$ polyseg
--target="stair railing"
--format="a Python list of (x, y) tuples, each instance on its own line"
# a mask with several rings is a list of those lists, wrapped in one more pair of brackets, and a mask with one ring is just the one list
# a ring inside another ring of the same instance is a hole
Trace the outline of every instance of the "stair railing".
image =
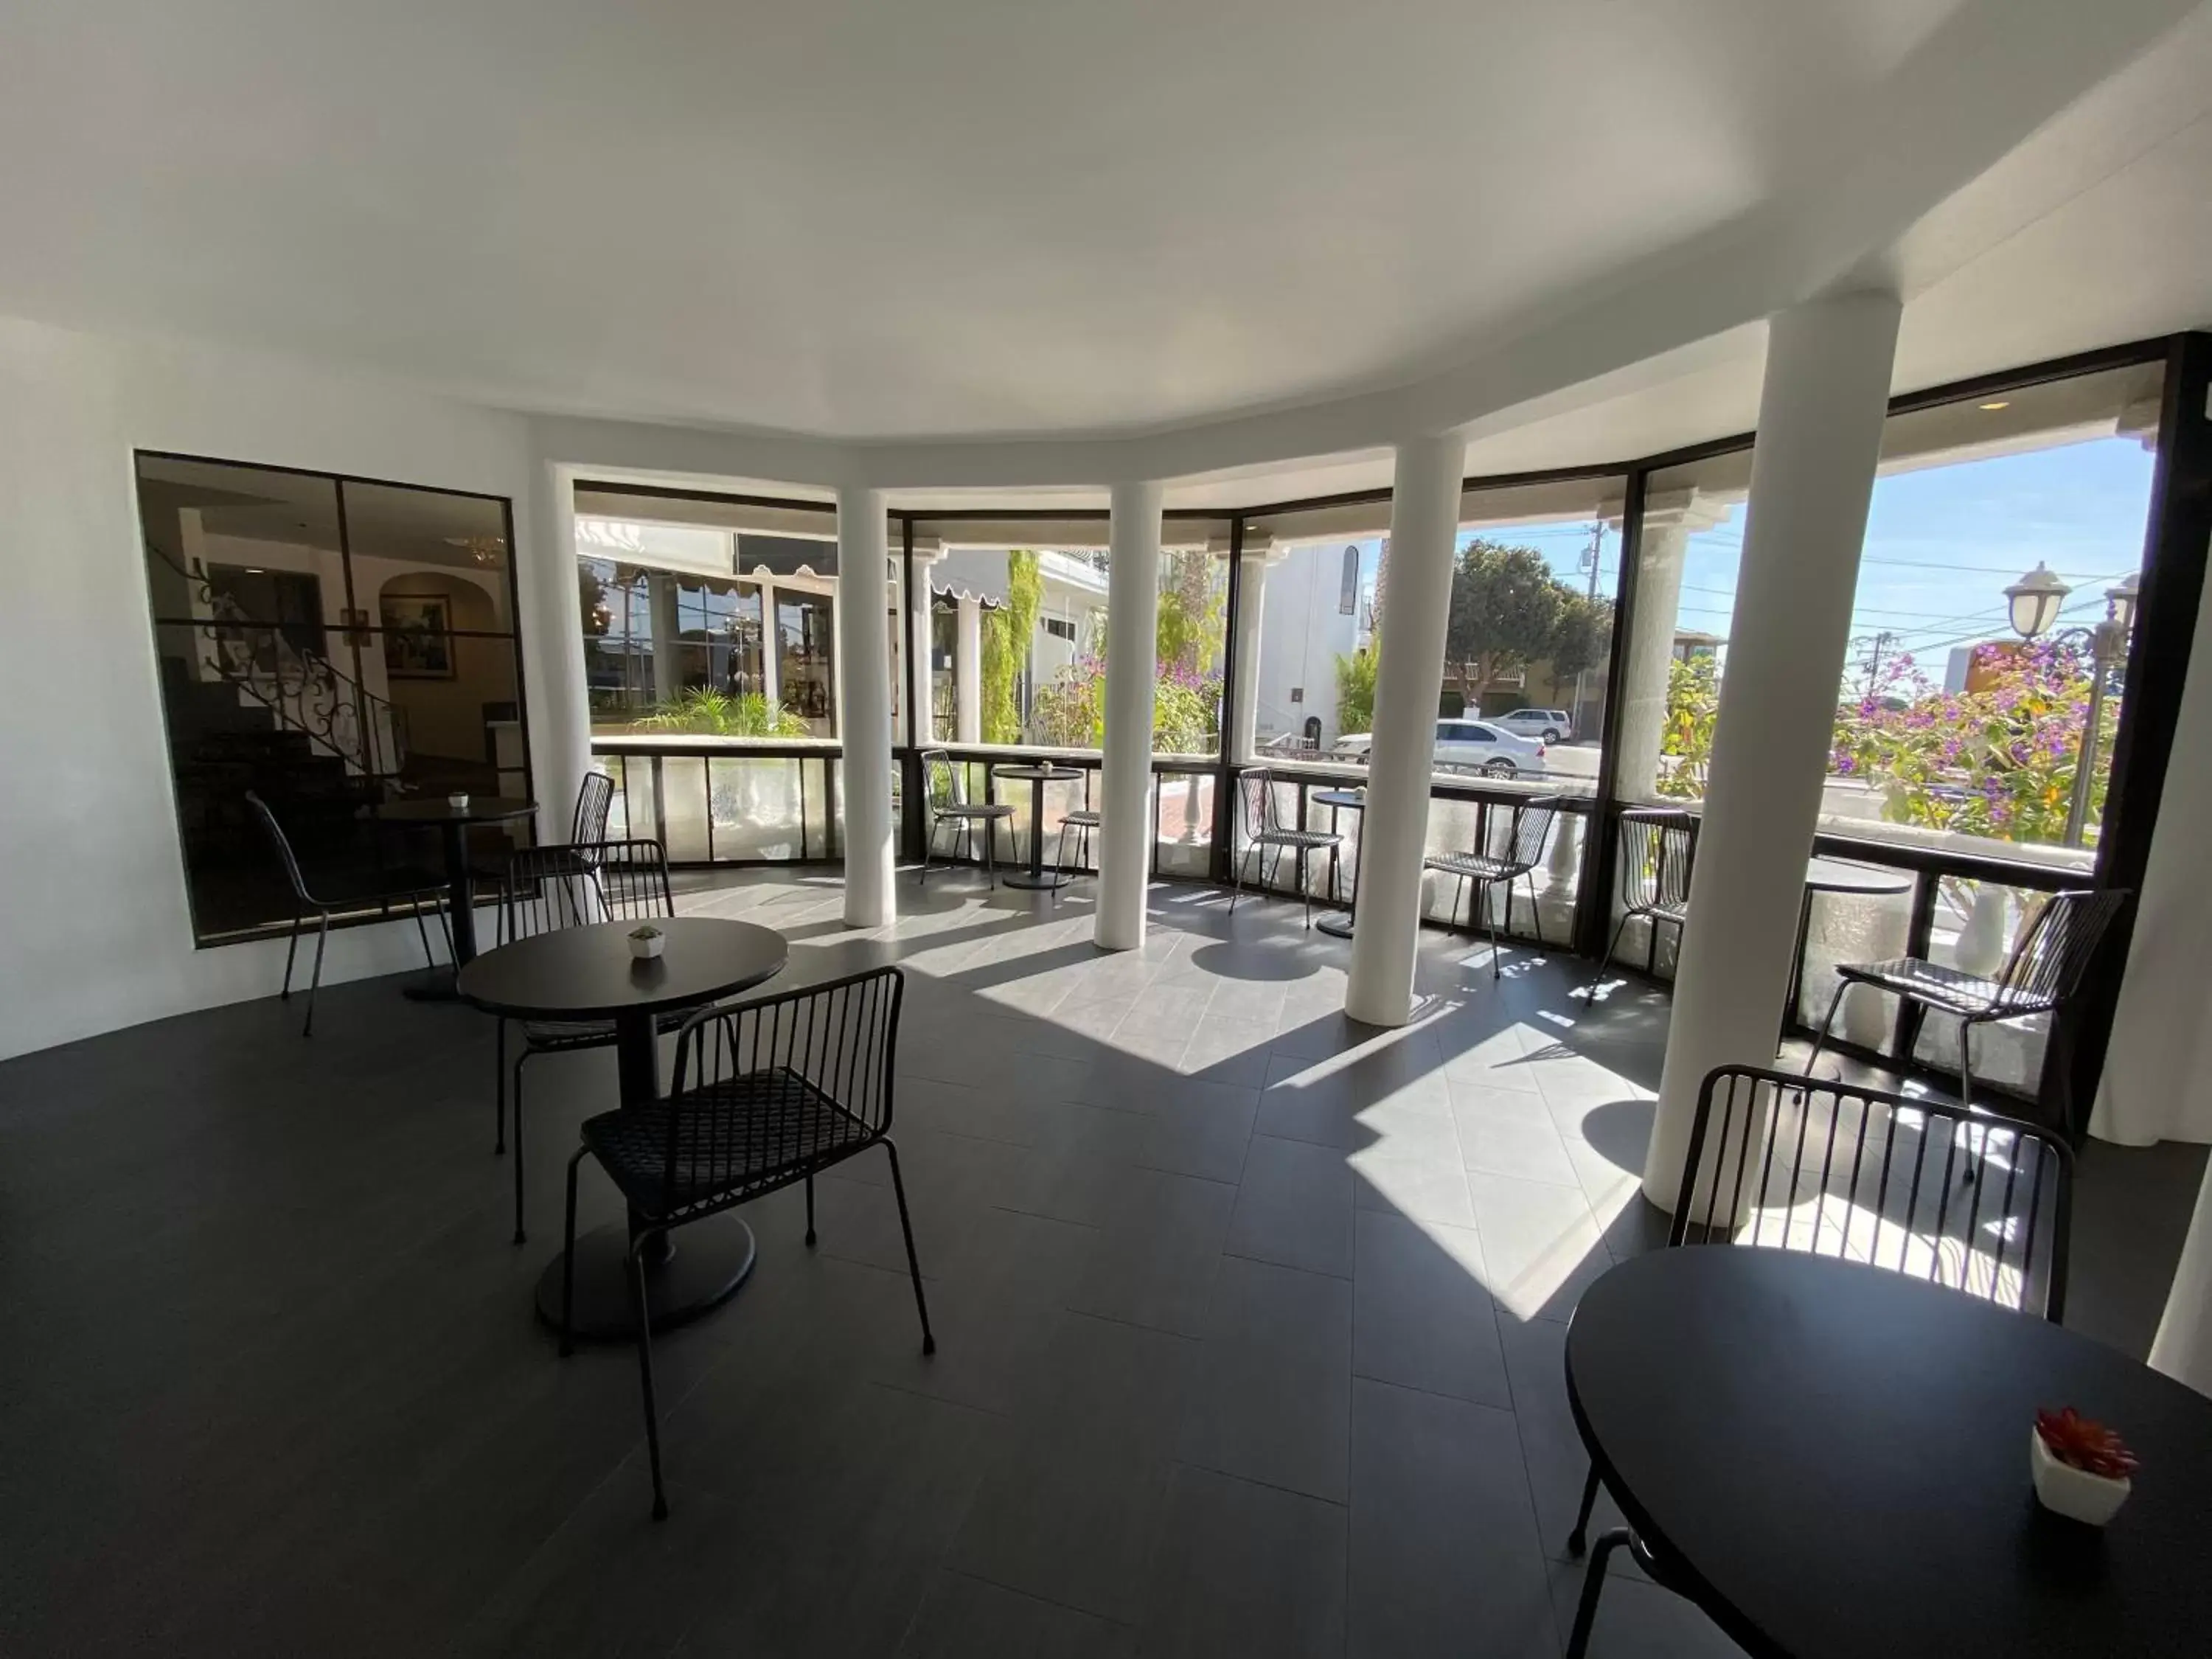
[(405, 758), (406, 736), (404, 711), (347, 675), (325, 655), (287, 635), (285, 625), (256, 619), (232, 596), (215, 590), (200, 561), (193, 559), (189, 569), (149, 541), (148, 550), (191, 585), (206, 616), (193, 620), (206, 650), (200, 665), (274, 715), (281, 729), (299, 732), (344, 761), (367, 780), (386, 780), (397, 775)]

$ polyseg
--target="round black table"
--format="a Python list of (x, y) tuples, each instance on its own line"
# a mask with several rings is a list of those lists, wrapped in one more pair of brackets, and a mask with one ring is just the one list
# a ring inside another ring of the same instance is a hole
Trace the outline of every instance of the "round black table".
[[(1312, 803), (1329, 807), (1331, 832), (1336, 831), (1339, 812), (1345, 811), (1364, 812), (1365, 802), (1363, 788), (1319, 790), (1310, 795)], [(1333, 913), (1322, 916), (1315, 924), (1319, 930), (1338, 938), (1351, 939), (1354, 934), (1360, 866), (1356, 865), (1352, 896), (1349, 908), (1342, 916)], [(1339, 849), (1331, 848), (1331, 897), (1335, 897), (1338, 892)]]
[(993, 768), (994, 776), (1031, 784), (1031, 844), (1027, 872), (1017, 872), (1004, 878), (1009, 886), (1024, 889), (1054, 890), (1070, 884), (1072, 878), (1060, 870), (1045, 871), (1042, 860), (1043, 792), (1046, 783), (1079, 780), (1083, 775), (1078, 769), (1049, 764), (1030, 766), (1004, 765)]
[[(649, 1105), (659, 1098), (658, 1017), (754, 987), (781, 970), (787, 959), (787, 941), (776, 931), (739, 921), (678, 916), (654, 921), (665, 937), (662, 956), (646, 962), (632, 957), (627, 936), (638, 923), (619, 921), (562, 928), (494, 948), (462, 968), (456, 981), (459, 998), (495, 1015), (522, 1019), (613, 1023), (621, 1106), (627, 1110)], [(680, 1247), (667, 1234), (647, 1262), (647, 1301), (653, 1329), (678, 1325), (728, 1298), (749, 1274), (754, 1261), (753, 1234), (733, 1212), (684, 1226)], [(580, 1337), (634, 1338), (627, 1252), (637, 1218), (626, 1228), (604, 1227), (577, 1237), (573, 1330)], [(536, 1295), (540, 1315), (556, 1326), (561, 1317), (562, 1261), (557, 1255), (540, 1277)]]
[[(453, 952), (456, 966), (466, 966), (477, 955), (472, 887), (465, 834), (471, 825), (505, 823), (530, 816), (537, 811), (537, 803), (520, 798), (471, 796), (465, 807), (456, 809), (445, 796), (407, 798), (384, 802), (371, 809), (371, 817), (379, 822), (402, 827), (437, 827), (441, 832), (447, 881)], [(428, 988), (409, 987), (409, 995), (451, 997), (451, 988), (441, 981)]]
[[(2212, 1627), (2212, 1579), (2203, 1559), (2212, 1533), (2212, 1401), (2086, 1338), (1965, 1294), (1863, 1264), (1770, 1249), (1709, 1245), (1656, 1250), (1612, 1269), (1582, 1295), (1565, 1345), (1566, 1391), (1597, 1472), (1667, 1577), (1751, 1654), (1804, 1659), (1966, 1659), (2203, 1652)], [(2130, 1501), (2101, 1532), (2045, 1512), (2033, 1495), (2028, 1443), (2036, 1409), (2069, 1405), (2118, 1430), (2142, 1461)]]

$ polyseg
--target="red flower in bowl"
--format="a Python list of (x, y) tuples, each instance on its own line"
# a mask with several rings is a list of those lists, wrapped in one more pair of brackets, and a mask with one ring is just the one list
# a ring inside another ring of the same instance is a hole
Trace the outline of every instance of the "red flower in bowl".
[(2128, 1480), (2138, 1468), (2138, 1461), (2117, 1432), (2067, 1407), (2060, 1411), (2039, 1410), (2036, 1419), (2037, 1432), (2051, 1455), (2069, 1467), (2094, 1475), (2113, 1480)]

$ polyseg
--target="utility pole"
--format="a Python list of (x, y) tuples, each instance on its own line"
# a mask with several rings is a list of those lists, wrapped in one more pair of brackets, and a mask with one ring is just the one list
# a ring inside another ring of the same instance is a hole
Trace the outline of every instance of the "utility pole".
[[(1593, 605), (1597, 599), (1603, 528), (1602, 520), (1591, 523), (1589, 545), (1579, 555), (1579, 562), (1588, 571), (1587, 598)], [(1578, 669), (1575, 678), (1573, 721), (1577, 738), (1583, 735), (1584, 721), (1586, 669)]]

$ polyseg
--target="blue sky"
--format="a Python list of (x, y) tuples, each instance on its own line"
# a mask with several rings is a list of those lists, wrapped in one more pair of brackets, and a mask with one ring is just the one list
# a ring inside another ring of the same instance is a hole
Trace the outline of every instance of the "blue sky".
[[(2109, 438), (1899, 474), (1879, 479), (1871, 508), (1853, 619), (1854, 661), (1863, 656), (1865, 640), (1886, 629), (1940, 684), (1951, 646), (2009, 635), (2002, 589), (2041, 561), (2075, 588), (2063, 613), (2067, 623), (2088, 623), (2103, 615), (2105, 589), (2140, 565), (2154, 455), (2133, 439)], [(1692, 537), (1683, 580), (1679, 626), (1726, 635), (1744, 532), (1740, 505), (1724, 524)], [(1587, 523), (1486, 528), (1480, 534), (1540, 549), (1563, 580), (1587, 583), (1577, 560), (1590, 538)], [(1604, 538), (1600, 592), (1611, 594), (1617, 584), (1619, 538), (1608, 530)]]

